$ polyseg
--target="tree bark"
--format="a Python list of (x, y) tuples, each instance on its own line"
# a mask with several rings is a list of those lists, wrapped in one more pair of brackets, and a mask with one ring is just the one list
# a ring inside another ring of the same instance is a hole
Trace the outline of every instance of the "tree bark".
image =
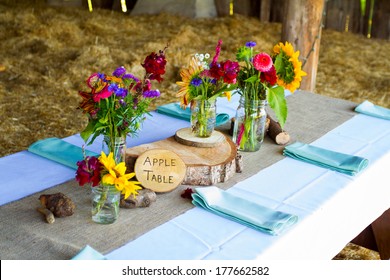
[(314, 91), (315, 89), (316, 77), (319, 57), (323, 7), (324, 9), (324, 0), (286, 0), (284, 10), (285, 15), (284, 17), (282, 29), (282, 42), (289, 41), (294, 47), (294, 49), (300, 51), (300, 59), (304, 65), (303, 69), (307, 74), (307, 76), (303, 77), (300, 88), (304, 90)]
[(265, 22), (269, 22), (270, 21), (271, 5), (271, 1), (269, 0), (261, 0), (260, 13), (260, 20)]
[(267, 118), (269, 121), (269, 126), (267, 130), (267, 133), (270, 138), (277, 144), (280, 145), (286, 145), (290, 140), (290, 135), (285, 131), (281, 128), (280, 124), (273, 119), (269, 116), (267, 116)]
[(237, 173), (241, 172), (243, 168), (242, 158), (238, 155), (236, 146), (229, 137), (224, 138), (227, 139), (219, 145), (211, 148), (202, 148), (180, 144), (180, 143), (176, 141), (174, 136), (173, 136), (166, 139), (129, 148), (126, 151), (126, 164), (128, 172), (133, 172), (136, 159), (145, 152), (152, 149), (166, 149), (166, 147), (173, 151), (183, 160), (186, 165), (186, 175), (181, 185), (194, 185), (207, 186), (226, 181), (232, 177)]

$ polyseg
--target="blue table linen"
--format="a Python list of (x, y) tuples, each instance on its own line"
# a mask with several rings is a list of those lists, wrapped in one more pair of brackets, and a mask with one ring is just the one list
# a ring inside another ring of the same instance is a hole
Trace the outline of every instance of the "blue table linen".
[(81, 251), (73, 257), (72, 260), (106, 260), (107, 258), (99, 252), (94, 249), (88, 245), (86, 245), (83, 249), (79, 250)]
[(274, 210), (263, 206), (257, 203), (237, 196), (213, 186), (207, 187), (196, 188), (194, 193), (192, 195), (194, 205), (202, 208), (213, 213), (223, 217), (237, 222), (252, 228), (272, 235), (279, 235), (296, 223), (298, 220), (298, 216)]
[[(83, 160), (84, 156), (83, 155), (82, 148), (67, 142), (58, 138), (47, 138), (36, 142), (29, 146), (28, 151), (56, 162), (60, 163), (76, 170), (77, 170), (77, 161)], [(87, 156), (99, 156), (95, 153), (87, 150), (85, 152)]]
[(283, 154), (292, 158), (306, 162), (336, 171), (353, 176), (355, 175), (367, 167), (369, 162), (367, 159), (361, 157), (337, 152), (325, 149), (311, 145), (298, 142), (296, 142), (285, 147)]
[(366, 100), (355, 108), (355, 111), (361, 113), (371, 116), (380, 118), (388, 120), (390, 120), (390, 109), (376, 105)]

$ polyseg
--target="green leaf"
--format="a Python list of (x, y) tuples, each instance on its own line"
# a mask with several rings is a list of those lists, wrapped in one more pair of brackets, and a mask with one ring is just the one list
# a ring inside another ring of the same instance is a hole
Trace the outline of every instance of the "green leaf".
[(258, 76), (256, 75), (254, 75), (245, 80), (245, 82), (250, 83), (252, 83), (258, 81)]
[(273, 110), (274, 111), (280, 125), (283, 128), (287, 118), (287, 114), (288, 110), (283, 87), (279, 86), (271, 88), (270, 87), (267, 96), (267, 100), (270, 106)]
[(95, 122), (90, 121), (87, 126), (80, 134), (80, 135), (84, 141), (85, 142), (87, 142), (88, 138), (90, 137), (94, 130), (95, 124)]
[[(100, 122), (96, 121), (90, 121), (87, 126), (80, 134), (80, 135), (84, 141), (89, 145), (89, 144), (93, 143), (93, 142), (97, 136), (101, 134), (101, 130), (103, 130), (107, 128), (109, 126), (105, 125), (102, 125)], [(87, 142), (91, 135), (93, 135), (93, 136), (88, 143)]]
[(238, 61), (249, 61), (249, 60), (251, 56), (251, 52), (250, 48), (243, 46), (244, 47), (240, 47), (237, 52), (236, 57)]
[(99, 119), (99, 122), (103, 124), (106, 124), (108, 121), (108, 111), (104, 116)]
[(283, 62), (283, 58), (281, 54), (279, 54), (278, 56), (277, 54), (274, 64), (275, 68), (278, 74), (284, 75), (285, 70), (284, 69), (285, 67)]

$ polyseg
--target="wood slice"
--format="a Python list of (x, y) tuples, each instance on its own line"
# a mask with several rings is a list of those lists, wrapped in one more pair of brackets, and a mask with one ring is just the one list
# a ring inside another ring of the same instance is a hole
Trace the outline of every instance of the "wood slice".
[(140, 181), (143, 187), (156, 192), (168, 192), (180, 185), (184, 178), (186, 173), (186, 166), (183, 160), (175, 153), (171, 150), (163, 149), (149, 149), (138, 156), (134, 166), (134, 170), (138, 181)]
[(188, 128), (183, 128), (181, 129), (176, 132), (175, 137), (176, 141), (184, 145), (203, 148), (207, 148), (214, 147), (220, 145), (224, 140), (225, 142), (225, 137), (221, 132), (217, 131), (214, 130), (210, 137), (204, 137), (206, 138), (198, 137), (194, 136), (192, 133), (191, 128), (187, 127)]
[(136, 159), (144, 152), (151, 149), (168, 149), (174, 151), (184, 162), (186, 166), (186, 174), (182, 183), (182, 185), (194, 185), (209, 186), (220, 182), (224, 182), (230, 178), (238, 171), (242, 169), (242, 162), (234, 144), (228, 137), (224, 137), (224, 140), (218, 146), (207, 148), (202, 148), (184, 145), (176, 141), (174, 136), (173, 136), (163, 140), (134, 147), (127, 148), (126, 153), (126, 164), (129, 172), (133, 172)]

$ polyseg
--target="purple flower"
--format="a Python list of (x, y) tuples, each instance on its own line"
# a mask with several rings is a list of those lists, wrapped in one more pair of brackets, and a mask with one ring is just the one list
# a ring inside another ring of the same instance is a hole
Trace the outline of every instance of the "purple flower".
[(256, 42), (250, 41), (246, 43), (245, 46), (249, 48), (252, 48), (256, 46)]
[(105, 75), (104, 73), (98, 73), (97, 75), (99, 79), (100, 79), (105, 82), (106, 82)]
[(126, 79), (131, 79), (135, 81), (135, 82), (139, 82), (140, 80), (132, 74), (126, 74), (121, 78)]
[(161, 96), (160, 95), (160, 94), (159, 90), (149, 90), (144, 92), (143, 93), (143, 97), (148, 98), (152, 98)]
[(112, 85), (111, 83), (108, 87), (108, 91), (112, 92), (116, 92), (118, 89), (118, 85), (114, 83)]
[(124, 107), (128, 104), (123, 100), (125, 99), (120, 99), (119, 102), (120, 105)]
[(124, 74), (126, 73), (126, 69), (122, 66), (120, 67), (119, 67), (111, 74), (114, 75), (116, 77), (120, 77)]
[(124, 98), (127, 94), (128, 93), (127, 89), (123, 88), (117, 88), (115, 91), (116, 96)]
[(194, 78), (194, 80), (193, 78), (190, 84), (196, 87), (200, 86), (202, 83), (202, 79), (198, 78)]

